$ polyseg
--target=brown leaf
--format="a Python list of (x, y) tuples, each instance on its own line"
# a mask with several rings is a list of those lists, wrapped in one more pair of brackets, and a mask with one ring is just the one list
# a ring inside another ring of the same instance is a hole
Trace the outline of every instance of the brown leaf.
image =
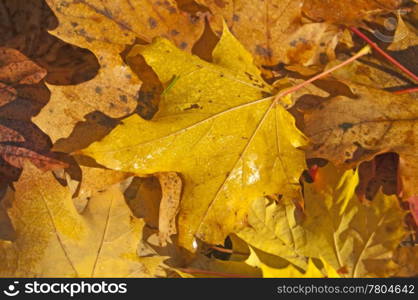
[(14, 49), (0, 47), (0, 98), (0, 107), (16, 99), (17, 94), (16, 87), (19, 85), (30, 85), (38, 83), (46, 76), (46, 70), (40, 67), (18, 51)]
[(98, 65), (97, 61), (94, 55), (87, 50), (66, 43), (49, 34), (48, 30), (54, 29), (57, 25), (57, 19), (47, 5), (44, 0), (4, 0), (0, 5), (0, 13), (1, 17), (0, 26), (0, 46), (15, 48), (49, 71), (46, 77), (47, 82), (55, 84), (74, 84), (82, 82), (92, 78), (97, 73)]
[(203, 30), (203, 26), (196, 26), (200, 19), (192, 18), (188, 13), (180, 12), (173, 0), (163, 2), (154, 0), (150, 2), (145, 0), (129, 1), (77, 1), (49, 0), (48, 3), (59, 19), (59, 26), (52, 33), (65, 41), (90, 50), (95, 54), (100, 65), (100, 69), (96, 77), (92, 80), (76, 86), (56, 87), (49, 86), (52, 92), (52, 98), (45, 108), (34, 120), (51, 138), (54, 142), (58, 139), (68, 137), (76, 124), (85, 120), (85, 115), (98, 110), (112, 118), (120, 118), (133, 112), (137, 104), (138, 93), (141, 83), (139, 79), (124, 62), (121, 56), (127, 45), (131, 45), (137, 42), (151, 41), (153, 37), (162, 35), (171, 38), (181, 49), (188, 49), (192, 48), (192, 42), (196, 40)]
[[(10, 179), (15, 180), (20, 172), (16, 169), (21, 169), (25, 160), (29, 160), (38, 167), (44, 170), (62, 168), (66, 166), (66, 164), (54, 159), (49, 151), (50, 145), (49, 139), (35, 126), (29, 122), (0, 117), (0, 156), (2, 160), (0, 163), (0, 173)], [(46, 76), (46, 70), (40, 67), (17, 50), (8, 48), (0, 47), (0, 80), (5, 88), (1, 94), (0, 105), (4, 107), (21, 95), (25, 87), (30, 87), (39, 83)], [(4, 93), (6, 91), (13, 93)]]
[(208, 18), (216, 34), (220, 35), (224, 19), (231, 31), (254, 56), (255, 62), (260, 65), (274, 65), (280, 62), (295, 64), (311, 65), (318, 62), (321, 53), (325, 53), (334, 48), (338, 39), (338, 30), (322, 23), (312, 23), (304, 24), (301, 19), (301, 6), (303, 1), (283, 1), (279, 0), (265, 1), (252, 1), (240, 0), (236, 1), (228, 0), (197, 0), (198, 3), (209, 8), (213, 15)]
[(160, 182), (162, 192), (162, 196), (159, 209), (159, 238), (161, 246), (166, 246), (170, 236), (177, 233), (176, 222), (176, 218), (180, 208), (180, 202), (182, 187), (182, 182), (180, 177), (174, 172), (169, 172), (165, 173), (158, 173), (157, 176)]
[(416, 150), (418, 138), (418, 101), (411, 95), (395, 95), (391, 93), (351, 83), (351, 89), (356, 96), (352, 98), (344, 96), (340, 96), (325, 100), (309, 111), (305, 111), (304, 118), (304, 131), (313, 143), (307, 156), (325, 158), (340, 166), (351, 167), (365, 160), (369, 160), (378, 154), (385, 152), (395, 152), (399, 154), (400, 160), (399, 172), (402, 183), (402, 195), (405, 200), (418, 194), (416, 167), (418, 162)]
[(400, 0), (373, 1), (365, 0), (305, 0), (303, 3), (303, 13), (308, 17), (316, 21), (325, 21), (331, 23), (350, 25), (355, 25), (360, 23), (364, 20), (366, 20), (379, 13), (392, 11), (396, 9), (401, 5), (402, 1)]

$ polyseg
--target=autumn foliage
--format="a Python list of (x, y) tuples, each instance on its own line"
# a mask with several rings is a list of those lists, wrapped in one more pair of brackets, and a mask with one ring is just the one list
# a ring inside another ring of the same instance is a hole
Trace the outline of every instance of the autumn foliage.
[(320, 0), (147, 0), (100, 1), (96, 0), (0, 0), (0, 273), (2, 277), (397, 277), (418, 276), (418, 106), (417, 89), (418, 5), (416, 1)]

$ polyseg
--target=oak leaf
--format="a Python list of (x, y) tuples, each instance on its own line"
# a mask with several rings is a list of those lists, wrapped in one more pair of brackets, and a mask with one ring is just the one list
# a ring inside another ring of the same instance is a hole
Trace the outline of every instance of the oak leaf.
[(135, 46), (129, 56), (142, 55), (157, 74), (166, 87), (158, 112), (151, 122), (136, 116), (128, 117), (106, 137), (81, 152), (92, 157), (101, 164), (113, 169), (144, 174), (172, 171), (182, 173), (185, 183), (178, 221), (179, 227), (179, 245), (192, 250), (194, 237), (218, 245), (235, 227), (240, 227), (248, 210), (249, 200), (263, 195), (279, 192), (291, 198), (297, 197), (299, 192), (299, 177), (304, 167), (304, 154), (296, 148), (305, 144), (305, 139), (295, 126), (293, 117), (279, 104), (273, 103), (273, 89), (261, 79), (260, 72), (252, 62), (252, 57), (226, 28), (213, 54), (213, 64), (181, 51), (165, 39), (157, 39), (150, 46)]
[(0, 255), (3, 265), (0, 272), (3, 277), (114, 277), (154, 277), (165, 272), (160, 269), (163, 257), (139, 258), (136, 254), (137, 247), (144, 224), (142, 220), (132, 217), (130, 212), (124, 201), (123, 195), (119, 185), (110, 186), (100, 194), (93, 197), (89, 202), (88, 206), (80, 216), (72, 204), (70, 191), (59, 184), (50, 172), (43, 173), (30, 165), (26, 165), (23, 173), (16, 185), (16, 193), (12, 206), (8, 211), (16, 232), (16, 238), (13, 242), (5, 241), (0, 241)]

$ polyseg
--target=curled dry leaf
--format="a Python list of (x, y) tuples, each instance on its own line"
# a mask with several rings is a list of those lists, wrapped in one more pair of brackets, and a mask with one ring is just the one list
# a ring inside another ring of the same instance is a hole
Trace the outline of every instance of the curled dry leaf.
[(180, 202), (182, 187), (182, 182), (180, 177), (174, 172), (168, 172), (166, 173), (158, 173), (157, 176), (159, 180), (162, 192), (162, 197), (160, 202), (159, 213), (159, 224), (158, 222), (160, 245), (165, 247), (170, 236), (177, 233), (176, 224), (176, 218), (179, 211), (180, 206)]
[(125, 202), (119, 185), (110, 186), (106, 190), (92, 198), (82, 215), (78, 214), (72, 203), (70, 191), (58, 183), (50, 172), (43, 173), (30, 165), (26, 165), (23, 173), (16, 185), (16, 192), (12, 207), (8, 211), (16, 232), (16, 238), (13, 242), (5, 241), (0, 241), (0, 256), (3, 265), (0, 271), (1, 276), (6, 277), (145, 277), (154, 277), (165, 273), (158, 269), (162, 264), (163, 257), (139, 258), (136, 254), (136, 250), (144, 224), (143, 221), (132, 216)]
[(181, 173), (185, 183), (179, 216), (179, 245), (195, 252), (192, 241), (197, 237), (211, 244), (220, 244), (235, 227), (241, 227), (251, 198), (279, 192), (293, 198), (299, 195), (299, 177), (305, 165), (303, 153), (296, 148), (305, 144), (305, 139), (296, 128), (293, 117), (280, 105), (273, 105), (273, 89), (261, 79), (260, 72), (253, 63), (251, 56), (226, 28), (213, 53), (213, 63), (209, 63), (183, 52), (165, 39), (158, 39), (149, 46), (135, 46), (130, 55), (141, 55), (167, 86), (157, 114), (150, 122), (135, 116), (127, 118), (106, 137), (83, 150), (83, 154), (93, 157), (98, 163), (113, 169), (145, 174), (152, 174), (157, 172), (174, 171)]

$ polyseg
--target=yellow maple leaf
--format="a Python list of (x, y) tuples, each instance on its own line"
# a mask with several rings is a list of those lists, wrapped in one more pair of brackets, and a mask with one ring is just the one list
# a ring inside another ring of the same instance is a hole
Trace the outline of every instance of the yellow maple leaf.
[(43, 173), (31, 165), (26, 165), (22, 175), (16, 185), (16, 192), (12, 207), (8, 211), (16, 232), (16, 237), (14, 241), (0, 241), (0, 258), (2, 262), (0, 273), (2, 277), (153, 277), (164, 273), (161, 268), (164, 257), (139, 258), (136, 253), (138, 243), (141, 238), (144, 220), (133, 218), (125, 202), (119, 185), (113, 185), (101, 193), (92, 197), (82, 215), (78, 214), (71, 200), (71, 195), (68, 189), (60, 185), (50, 172)]
[(302, 252), (309, 257), (315, 257), (323, 259), (343, 276), (352, 277), (377, 276), (389, 276), (393, 265), (392, 258), (393, 252), (405, 236), (406, 232), (403, 222), (404, 213), (395, 196), (386, 196), (380, 191), (370, 204), (366, 206), (359, 201), (355, 195), (355, 188), (358, 182), (358, 172), (350, 170), (343, 173), (330, 164), (320, 169), (315, 183), (305, 185), (304, 191), (305, 197), (305, 210), (306, 218), (302, 224), (306, 237), (306, 243)]
[(303, 152), (296, 148), (305, 144), (305, 138), (297, 129), (293, 118), (282, 106), (274, 103), (273, 89), (261, 79), (260, 72), (254, 65), (251, 56), (226, 28), (222, 38), (213, 52), (213, 64), (181, 51), (165, 39), (157, 39), (149, 46), (135, 46), (129, 56), (142, 55), (167, 87), (157, 114), (152, 121), (146, 121), (135, 115), (126, 119), (106, 137), (81, 152), (96, 159), (100, 164), (113, 169), (139, 173), (151, 173), (169, 171), (181, 172), (185, 179), (185, 184), (178, 221), (180, 246), (193, 250), (193, 241), (196, 237), (213, 244), (219, 243), (236, 228), (242, 226), (250, 200), (260, 196), (279, 192), (292, 198), (299, 195), (299, 177), (305, 165)]
[(247, 242), (251, 246), (270, 254), (281, 257), (303, 269), (307, 267), (306, 262), (306, 258), (300, 254), (300, 248), (306, 243), (303, 229), (300, 225), (300, 220), (296, 220), (298, 212), (293, 204), (287, 201), (283, 201), (276, 203), (265, 198), (260, 198), (253, 201), (251, 204), (247, 220), (247, 226), (236, 233), (240, 238)]

